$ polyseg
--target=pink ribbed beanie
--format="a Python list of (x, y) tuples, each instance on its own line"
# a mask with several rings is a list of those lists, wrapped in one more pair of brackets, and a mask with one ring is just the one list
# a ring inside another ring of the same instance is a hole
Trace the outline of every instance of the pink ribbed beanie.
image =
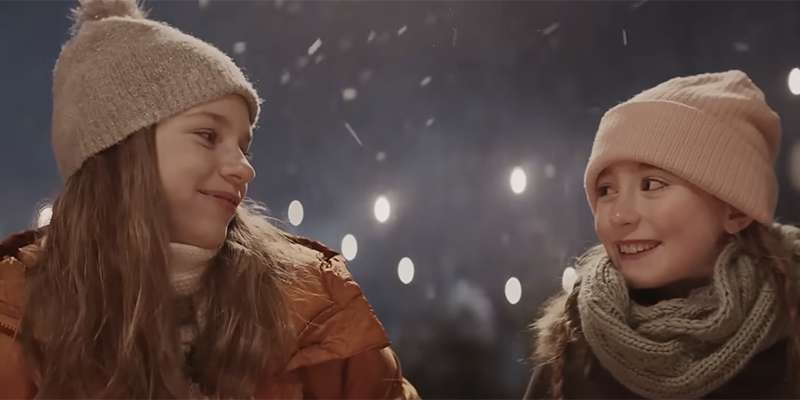
[(597, 200), (596, 179), (604, 169), (619, 161), (635, 161), (658, 167), (683, 178), (764, 224), (772, 223), (777, 202), (778, 188), (774, 167), (780, 144), (781, 132), (779, 117), (767, 104), (763, 93), (744, 72), (734, 70), (672, 79), (641, 93), (608, 111), (601, 120), (585, 173), (585, 188), (590, 205), (594, 213)]

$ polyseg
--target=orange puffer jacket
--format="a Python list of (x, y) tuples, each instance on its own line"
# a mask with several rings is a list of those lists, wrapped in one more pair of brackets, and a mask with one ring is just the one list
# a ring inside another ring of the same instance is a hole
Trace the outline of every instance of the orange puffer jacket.
[[(255, 394), (255, 399), (415, 399), (420, 398), (413, 386), (403, 377), (397, 356), (389, 347), (389, 339), (362, 292), (349, 273), (341, 256), (318, 242), (296, 238), (297, 248), (318, 261), (309, 266), (310, 273), (301, 298), (292, 298), (290, 302), (295, 320), (297, 346), (287, 367), (264, 378)], [(26, 266), (35, 264), (35, 253), (39, 245), (36, 231), (28, 231), (11, 236), (0, 244), (0, 399), (29, 399), (34, 397), (37, 390), (22, 356), (20, 345), (14, 336), (17, 331), (23, 308)]]

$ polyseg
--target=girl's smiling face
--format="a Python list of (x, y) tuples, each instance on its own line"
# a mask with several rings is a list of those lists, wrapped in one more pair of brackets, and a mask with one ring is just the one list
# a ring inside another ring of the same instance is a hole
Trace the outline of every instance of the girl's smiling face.
[(711, 276), (716, 261), (726, 242), (726, 237), (747, 227), (752, 219), (734, 209), (719, 199), (671, 173), (649, 165), (635, 162), (626, 161), (613, 164), (602, 172), (598, 178), (595, 189), (598, 197), (595, 212), (595, 229), (607, 253), (630, 287), (638, 289), (659, 288), (705, 279)]

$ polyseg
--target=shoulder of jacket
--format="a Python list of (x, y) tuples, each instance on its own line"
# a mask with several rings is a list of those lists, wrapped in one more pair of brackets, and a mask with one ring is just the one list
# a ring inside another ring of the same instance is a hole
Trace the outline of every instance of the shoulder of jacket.
[(35, 264), (41, 241), (41, 231), (30, 230), (11, 235), (0, 243), (0, 324), (6, 328), (16, 330), (24, 307), (25, 287), (25, 273), (28, 267)]
[(295, 281), (289, 289), (289, 300), (295, 328), (297, 332), (299, 351), (290, 362), (290, 369), (337, 359), (345, 359), (369, 349), (385, 347), (389, 345), (389, 339), (363, 292), (348, 270), (343, 256), (319, 242), (303, 238), (293, 237), (292, 241), (296, 249), (295, 255), (300, 265), (296, 270)]

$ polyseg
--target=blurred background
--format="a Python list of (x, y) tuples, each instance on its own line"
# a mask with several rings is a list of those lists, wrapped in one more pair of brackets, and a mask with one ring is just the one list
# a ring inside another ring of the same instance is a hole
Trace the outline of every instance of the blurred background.
[[(644, 89), (676, 76), (738, 68), (748, 72), (783, 119), (785, 141), (778, 167), (782, 188), (778, 215), (785, 221), (797, 223), (800, 152), (798, 140), (800, 77), (800, 41), (800, 1), (582, 1), (415, 1), (188, 0), (146, 2), (152, 16), (217, 45), (244, 67), (266, 100), (253, 151), (258, 175), (248, 194), (267, 205), (286, 230), (322, 241), (342, 252), (390, 336), (408, 377), (425, 398), (521, 398), (529, 376), (532, 338), (528, 329), (543, 301), (560, 290), (571, 260), (594, 241), (591, 215), (582, 189), (582, 176), (596, 127), (604, 111)], [(70, 25), (67, 16), (75, 1), (0, 1), (0, 234), (5, 235), (36, 225), (42, 205), (56, 194), (61, 184), (50, 148), (51, 72)]]

